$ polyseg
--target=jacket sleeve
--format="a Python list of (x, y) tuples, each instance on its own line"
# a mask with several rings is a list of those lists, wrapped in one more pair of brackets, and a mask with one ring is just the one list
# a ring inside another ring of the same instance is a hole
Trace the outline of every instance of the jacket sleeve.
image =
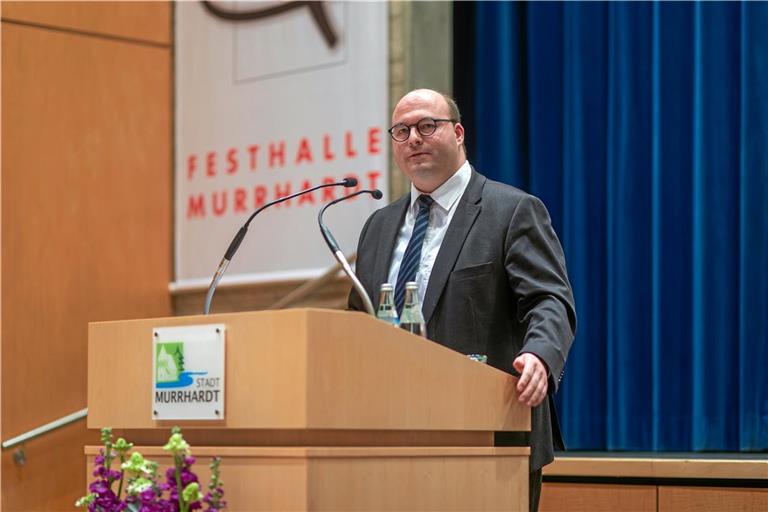
[(526, 326), (526, 332), (521, 353), (533, 353), (546, 364), (549, 372), (549, 389), (551, 393), (556, 392), (563, 374), (566, 359), (576, 331), (576, 315), (573, 295), (567, 274), (564, 255), (561, 245), (552, 227), (550, 217), (543, 203), (537, 198), (527, 195), (518, 204), (512, 216), (505, 239), (505, 268), (516, 303), (517, 320)]
[[(375, 212), (367, 220), (362, 229), (359, 237), (355, 265), (355, 273), (361, 281), (365, 282), (365, 277), (372, 271), (372, 267), (368, 260), (368, 254), (365, 249), (365, 240), (368, 229), (375, 214)], [(357, 291), (353, 286), (349, 292), (347, 310), (365, 311), (365, 307), (362, 299)]]

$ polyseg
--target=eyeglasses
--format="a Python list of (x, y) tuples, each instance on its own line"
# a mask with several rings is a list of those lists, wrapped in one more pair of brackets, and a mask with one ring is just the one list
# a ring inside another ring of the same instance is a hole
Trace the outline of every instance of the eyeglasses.
[(405, 142), (410, 136), (411, 128), (415, 126), (419, 134), (425, 137), (430, 136), (436, 132), (438, 122), (449, 122), (454, 123), (458, 121), (451, 119), (437, 119), (429, 117), (425, 117), (418, 121), (417, 123), (409, 125), (403, 123), (399, 123), (391, 127), (388, 131), (390, 134), (392, 139), (397, 142)]

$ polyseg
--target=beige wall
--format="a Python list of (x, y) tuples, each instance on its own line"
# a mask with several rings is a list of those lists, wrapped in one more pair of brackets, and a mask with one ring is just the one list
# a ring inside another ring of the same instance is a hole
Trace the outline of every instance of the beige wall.
[[(162, 3), (2, 3), (2, 105), (1, 282), (1, 432), (3, 441), (86, 406), (86, 338), (88, 321), (168, 315), (172, 310), (167, 285), (171, 279), (172, 177), (172, 40), (170, 4)], [(85, 491), (83, 446), (99, 438), (81, 422), (26, 444), (27, 464), (15, 465), (10, 449), (2, 453), (2, 505), (4, 510), (70, 510), (74, 499)]]

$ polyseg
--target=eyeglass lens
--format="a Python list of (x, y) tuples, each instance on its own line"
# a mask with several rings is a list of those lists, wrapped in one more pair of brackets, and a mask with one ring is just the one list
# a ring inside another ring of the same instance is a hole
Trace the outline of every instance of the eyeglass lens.
[[(416, 123), (416, 128), (420, 135), (425, 136), (431, 135), (436, 131), (437, 125), (434, 119), (430, 118), (423, 118)], [(407, 140), (410, 135), (412, 125), (410, 126), (403, 124), (398, 124), (392, 128), (391, 134), (394, 139), (401, 142)]]

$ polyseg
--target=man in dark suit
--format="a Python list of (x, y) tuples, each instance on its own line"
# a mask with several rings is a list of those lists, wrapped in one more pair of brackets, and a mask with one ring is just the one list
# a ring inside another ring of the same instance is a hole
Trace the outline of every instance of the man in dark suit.
[[(486, 179), (467, 163), (464, 145), (464, 131), (457, 106), (450, 98), (431, 90), (414, 90), (403, 97), (393, 111), (391, 132), (394, 161), (412, 182), (411, 193), (371, 215), (360, 234), (357, 258), (357, 274), (376, 307), (381, 283), (393, 283), (399, 308), (403, 298), (397, 295), (405, 281), (417, 281), (428, 338), (465, 354), (485, 354), (489, 365), (520, 376), (518, 384), (519, 400), (532, 408), (530, 510), (537, 510), (541, 486), (541, 468), (554, 459), (554, 446), (562, 448), (562, 441), (551, 395), (556, 391), (575, 332), (576, 320), (574, 302), (566, 270), (563, 252), (542, 201), (516, 188)], [(349, 298), (350, 308), (364, 310), (362, 300), (353, 289)]]

